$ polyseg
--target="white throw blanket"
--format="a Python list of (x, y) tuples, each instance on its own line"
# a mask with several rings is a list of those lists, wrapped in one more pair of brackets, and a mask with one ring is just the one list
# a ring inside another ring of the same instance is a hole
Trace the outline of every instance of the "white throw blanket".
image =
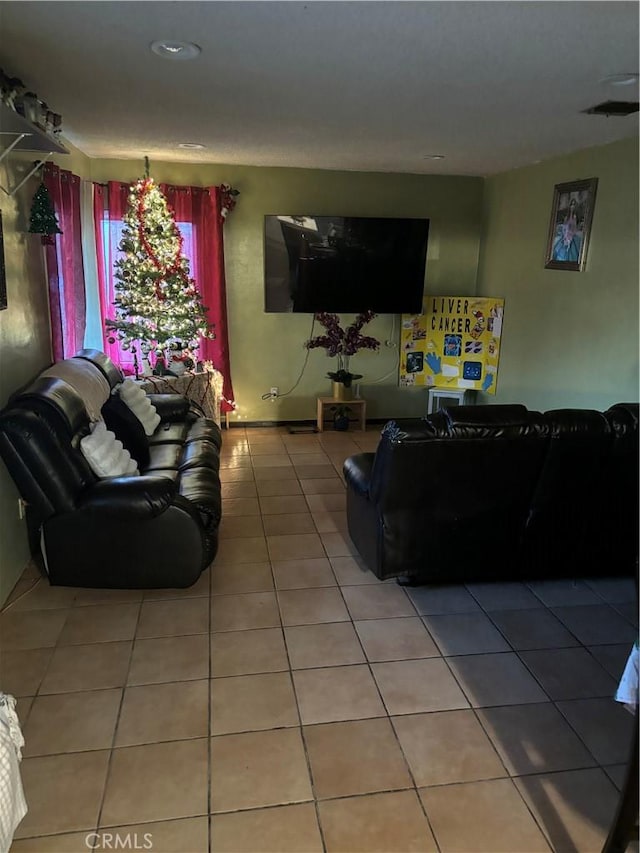
[(81, 359), (68, 359), (63, 362), (59, 362), (44, 371), (41, 375), (60, 379), (68, 383), (78, 394), (82, 398), (87, 412), (91, 421), (98, 421), (101, 417), (101, 410), (103, 405), (109, 397), (111, 389), (108, 381), (96, 368), (92, 363)]
[(27, 812), (27, 805), (25, 800), (19, 768), (24, 740), (15, 709), (16, 701), (13, 696), (0, 692), (0, 853), (8, 853), (10, 848), (15, 830)]

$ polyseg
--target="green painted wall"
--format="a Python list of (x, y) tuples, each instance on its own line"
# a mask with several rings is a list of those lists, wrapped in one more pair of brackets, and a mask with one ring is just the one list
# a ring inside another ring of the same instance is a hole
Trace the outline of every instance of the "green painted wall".
[[(533, 409), (572, 408), (604, 409), (619, 401), (638, 401), (638, 296), (639, 274), (638, 210), (638, 138), (586, 150), (487, 179), (485, 186), (482, 245), (478, 281), (478, 294), (505, 297), (505, 315), (497, 394), (489, 402), (521, 402)], [(544, 264), (554, 184), (594, 177), (599, 178), (586, 269), (583, 273), (545, 269)]]
[[(320, 171), (316, 170), (152, 163), (152, 174), (156, 181), (187, 185), (207, 185), (228, 182), (241, 191), (237, 206), (225, 225), (225, 245), (231, 361), (235, 395), (239, 408), (235, 419), (253, 421), (300, 420), (315, 418), (315, 398), (331, 392), (326, 372), (335, 368), (334, 359), (328, 359), (322, 350), (311, 351), (303, 378), (291, 394), (274, 402), (260, 400), (272, 385), (284, 392), (292, 388), (298, 378), (307, 352), (303, 345), (310, 332), (312, 315), (265, 314), (263, 304), (263, 215), (292, 213), (424, 217), (431, 219), (426, 281), (428, 293), (475, 293), (481, 222), (483, 179), (477, 178)], [(399, 318), (384, 314), (367, 327), (367, 332), (384, 341), (394, 338), (395, 347), (382, 347), (379, 353), (362, 352), (351, 360), (352, 371), (363, 374), (362, 395), (368, 400), (368, 415), (373, 418), (414, 416), (426, 413), (425, 391), (397, 388)], [(91, 162), (91, 177), (97, 181), (115, 180), (132, 181), (141, 175), (142, 162), (110, 160)], [(383, 382), (370, 384), (383, 376)]]

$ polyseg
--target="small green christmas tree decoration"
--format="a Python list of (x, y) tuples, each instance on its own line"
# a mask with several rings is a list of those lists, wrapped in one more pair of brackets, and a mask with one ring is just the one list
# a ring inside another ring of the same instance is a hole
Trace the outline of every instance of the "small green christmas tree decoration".
[(29, 232), (43, 235), (41, 239), (44, 245), (50, 245), (54, 243), (53, 235), (61, 233), (53, 207), (49, 193), (45, 185), (41, 183), (33, 198), (30, 216)]
[(116, 336), (122, 343), (122, 349), (136, 351), (135, 343), (139, 343), (144, 356), (153, 350), (167, 361), (171, 342), (177, 340), (190, 350), (197, 348), (199, 337), (215, 338), (213, 329), (207, 318), (207, 310), (195, 282), (190, 276), (189, 262), (182, 252), (183, 241), (165, 197), (148, 174), (148, 161), (145, 157), (147, 174), (131, 187), (121, 240), (118, 247), (122, 254), (114, 264), (116, 317), (105, 322), (107, 331), (115, 335), (108, 340), (114, 342)]

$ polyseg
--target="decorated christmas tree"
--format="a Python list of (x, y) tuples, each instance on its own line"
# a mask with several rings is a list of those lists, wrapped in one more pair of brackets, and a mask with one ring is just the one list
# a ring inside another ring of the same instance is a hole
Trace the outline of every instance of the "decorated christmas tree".
[(183, 254), (183, 240), (164, 195), (149, 176), (147, 160), (146, 175), (131, 187), (121, 240), (118, 247), (122, 255), (114, 263), (116, 319), (106, 321), (106, 329), (114, 335), (109, 340), (114, 343), (116, 336), (122, 343), (122, 349), (135, 351), (136, 341), (144, 354), (154, 349), (157, 356), (164, 355), (177, 342), (191, 350), (197, 347), (199, 337), (215, 338), (213, 329), (207, 318), (207, 311), (195, 282), (190, 276), (189, 262)]
[(49, 193), (45, 185), (41, 183), (33, 198), (30, 216), (29, 233), (42, 234), (42, 244), (53, 244), (54, 240), (53, 235), (63, 232), (59, 227)]

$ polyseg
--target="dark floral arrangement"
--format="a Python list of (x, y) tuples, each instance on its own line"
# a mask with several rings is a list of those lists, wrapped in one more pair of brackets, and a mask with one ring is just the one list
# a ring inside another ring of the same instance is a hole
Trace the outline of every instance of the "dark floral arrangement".
[(338, 358), (338, 371), (329, 372), (327, 376), (335, 382), (343, 383), (347, 388), (351, 386), (352, 381), (362, 378), (362, 375), (354, 374), (349, 371), (349, 358), (361, 349), (377, 350), (380, 345), (378, 339), (361, 334), (361, 329), (377, 315), (371, 311), (366, 311), (359, 314), (351, 325), (346, 328), (341, 327), (339, 314), (323, 312), (315, 314), (315, 319), (327, 330), (325, 334), (311, 338), (305, 345), (308, 349), (319, 348), (325, 348), (329, 356)]

